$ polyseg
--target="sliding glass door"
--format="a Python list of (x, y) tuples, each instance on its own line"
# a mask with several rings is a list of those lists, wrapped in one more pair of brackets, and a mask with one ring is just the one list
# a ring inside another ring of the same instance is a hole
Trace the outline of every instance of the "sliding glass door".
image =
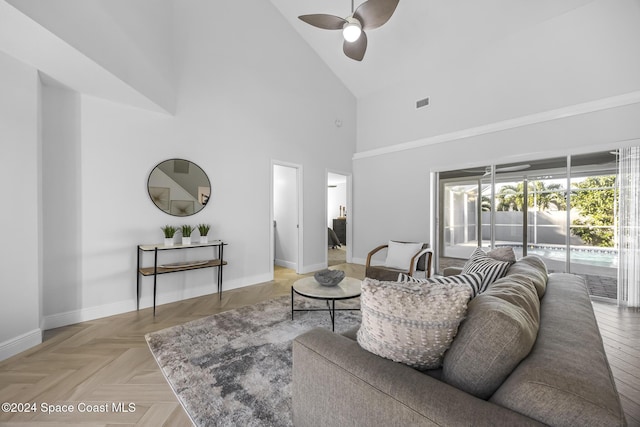
[(441, 243), (439, 264), (441, 268), (452, 266), (459, 266), (465, 263), (460, 261), (468, 259), (475, 248), (479, 246), (489, 247), (490, 237), (489, 217), (485, 213), (491, 209), (490, 188), (484, 181), (485, 167), (466, 171), (459, 171), (448, 177), (446, 172), (440, 173), (441, 179), (439, 213), (440, 222), (439, 239)]
[(475, 247), (492, 248), (503, 246), (512, 247), (518, 257), (534, 254), (540, 256), (551, 272), (575, 272), (588, 278), (592, 294), (615, 299), (615, 282), (617, 251), (615, 231), (616, 193), (615, 189), (616, 153), (602, 152), (587, 155), (563, 157), (444, 172), (439, 173), (439, 237), (438, 272), (449, 266), (462, 266)]
[(590, 286), (592, 294), (613, 299), (617, 299), (617, 279), (618, 255), (617, 220), (618, 193), (617, 188), (617, 152), (613, 151), (571, 157), (571, 174), (570, 223), (571, 239), (569, 251), (569, 266), (568, 271), (585, 276)]

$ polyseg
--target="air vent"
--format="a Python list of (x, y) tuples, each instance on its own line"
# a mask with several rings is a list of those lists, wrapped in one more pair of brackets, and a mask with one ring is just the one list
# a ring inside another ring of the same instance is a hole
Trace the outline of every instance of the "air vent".
[(417, 101), (416, 104), (416, 108), (418, 109), (429, 105), (429, 99), (428, 97)]

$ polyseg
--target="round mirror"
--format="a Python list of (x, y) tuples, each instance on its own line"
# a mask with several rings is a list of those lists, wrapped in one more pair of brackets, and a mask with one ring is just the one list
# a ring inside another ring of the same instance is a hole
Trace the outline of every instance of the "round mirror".
[(150, 198), (157, 207), (168, 214), (181, 217), (192, 215), (202, 210), (209, 200), (211, 192), (210, 182), (204, 171), (195, 163), (182, 159), (171, 159), (159, 163), (150, 173), (147, 185)]

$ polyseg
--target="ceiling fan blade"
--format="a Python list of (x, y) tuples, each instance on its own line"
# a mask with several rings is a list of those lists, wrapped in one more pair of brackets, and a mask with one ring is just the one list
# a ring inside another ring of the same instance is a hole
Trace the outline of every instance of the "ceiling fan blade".
[(506, 167), (502, 167), (496, 168), (496, 172), (512, 172), (525, 170), (531, 167), (530, 166), (529, 164), (522, 164), (520, 165), (510, 166)]
[(361, 22), (363, 30), (368, 30), (377, 28), (387, 22), (393, 14), (398, 4), (399, 0), (368, 0), (360, 5), (352, 15)]
[(356, 41), (352, 42), (348, 42), (345, 40), (343, 44), (343, 50), (346, 56), (357, 61), (361, 61), (363, 58), (366, 51), (367, 45), (367, 37), (364, 30)]
[(332, 15), (324, 14), (311, 14), (309, 15), (305, 15), (299, 16), (299, 19), (311, 25), (322, 29), (333, 30), (342, 30), (344, 25), (347, 21), (343, 18)]

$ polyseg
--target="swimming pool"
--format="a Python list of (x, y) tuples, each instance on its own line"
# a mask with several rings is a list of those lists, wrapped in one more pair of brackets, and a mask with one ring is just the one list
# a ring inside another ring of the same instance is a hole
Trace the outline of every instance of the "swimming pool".
[[(618, 250), (611, 248), (587, 247), (574, 247), (570, 248), (570, 260), (572, 264), (583, 264), (597, 267), (618, 268)], [(566, 261), (566, 246), (544, 245), (527, 245), (527, 255), (533, 254), (552, 260), (562, 262)], [(498, 246), (511, 246), (515, 250), (520, 249), (520, 256), (522, 253), (522, 245), (499, 244)]]

